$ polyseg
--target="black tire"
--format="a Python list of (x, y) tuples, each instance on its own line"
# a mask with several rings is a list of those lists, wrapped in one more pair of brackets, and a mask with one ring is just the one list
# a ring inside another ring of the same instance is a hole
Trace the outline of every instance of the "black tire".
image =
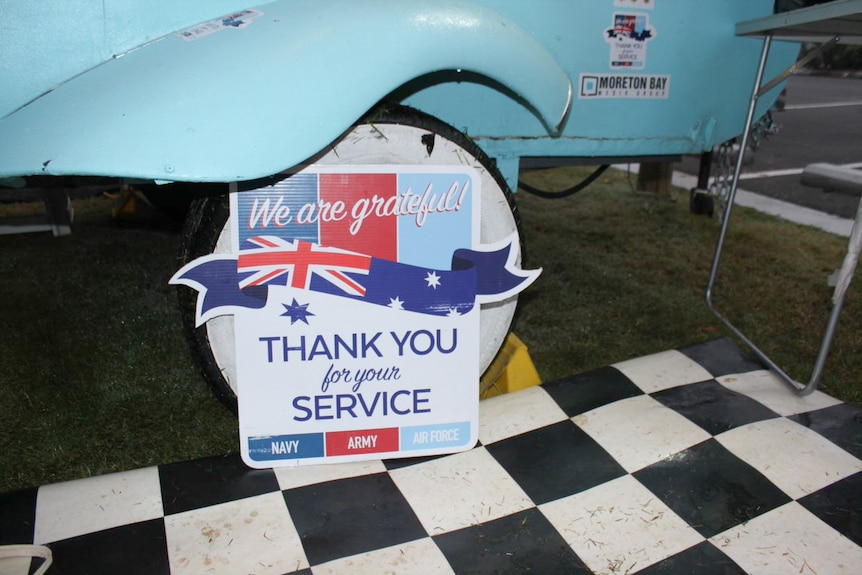
[[(404, 107), (393, 107), (379, 110), (356, 124), (343, 139), (333, 145), (333, 149), (346, 140), (357, 129), (369, 127), (377, 133), (389, 126), (401, 126), (421, 131), (421, 143), (429, 159), (433, 156), (437, 138), (442, 138), (469, 154), (493, 180), (494, 186), (486, 186), (483, 178), (482, 199), (482, 214), (486, 212), (485, 195), (497, 192), (495, 198), (487, 200), (495, 217), (504, 211), (510, 219), (500, 223), (500, 227), (510, 227), (522, 238), (520, 220), (513, 195), (491, 159), (462, 133), (432, 117)], [(199, 327), (195, 327), (195, 308), (197, 293), (192, 289), (180, 286), (179, 297), (184, 327), (194, 359), (199, 366), (205, 379), (219, 398), (233, 411), (237, 413), (237, 398), (231, 383), (231, 358), (218, 359), (228, 354), (217, 351), (225, 347), (223, 331), (232, 331), (232, 317), (216, 318)], [(218, 247), (220, 238), (223, 243), (230, 215), (228, 195), (224, 194), (200, 198), (192, 202), (185, 222), (180, 253), (180, 266), (223, 247)], [(483, 350), (481, 371), (485, 370), (505, 340), (514, 311), (515, 297), (502, 302), (482, 306), (482, 313), (492, 313), (495, 322), (493, 338), (496, 343), (489, 341), (487, 347), (493, 351)], [(218, 320), (224, 323), (215, 332), (211, 326)], [(484, 216), (481, 234), (484, 242), (486, 225)], [(505, 324), (505, 330), (495, 323)], [(378, 160), (372, 163), (385, 163)]]
[[(182, 232), (179, 257), (180, 267), (197, 258), (213, 252), (219, 237), (230, 215), (228, 196), (226, 192), (222, 195), (204, 197), (192, 201), (187, 213)], [(194, 360), (201, 371), (203, 377), (220, 400), (235, 413), (237, 412), (237, 400), (236, 395), (226, 379), (213, 353), (206, 325), (195, 327), (197, 292), (181, 285), (178, 289), (178, 295), (183, 327)]]

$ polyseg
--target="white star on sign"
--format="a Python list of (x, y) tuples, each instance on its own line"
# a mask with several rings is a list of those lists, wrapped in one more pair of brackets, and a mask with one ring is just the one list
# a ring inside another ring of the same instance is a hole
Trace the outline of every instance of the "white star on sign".
[(404, 302), (397, 296), (394, 298), (390, 298), (390, 302), (388, 305), (388, 307), (398, 310), (403, 310), (403, 304)]
[(428, 284), (428, 287), (431, 287), (435, 289), (440, 286), (440, 277), (436, 273), (432, 271), (433, 272), (429, 272), (425, 280)]
[(460, 312), (455, 308), (449, 308), (447, 315), (447, 317), (457, 317), (461, 316)]

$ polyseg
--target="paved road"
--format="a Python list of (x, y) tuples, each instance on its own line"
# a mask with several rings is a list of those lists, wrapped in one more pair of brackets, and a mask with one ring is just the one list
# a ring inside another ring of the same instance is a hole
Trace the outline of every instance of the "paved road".
[[(768, 138), (745, 164), (740, 188), (851, 219), (855, 217), (859, 201), (858, 197), (834, 193), (825, 193), (817, 189), (804, 186), (800, 183), (800, 174), (805, 165), (816, 162), (862, 165), (862, 79), (813, 76), (795, 76), (789, 80), (785, 110), (774, 114), (774, 119), (780, 128), (779, 133)], [(697, 158), (686, 158), (678, 167), (683, 172), (697, 174)]]

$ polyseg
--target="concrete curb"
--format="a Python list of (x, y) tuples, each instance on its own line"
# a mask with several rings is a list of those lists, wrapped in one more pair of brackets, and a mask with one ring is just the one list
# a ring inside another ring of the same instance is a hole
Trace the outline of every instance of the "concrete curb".
[[(790, 222), (814, 227), (830, 233), (844, 237), (849, 237), (855, 221), (769, 197), (739, 188), (736, 197), (736, 205), (752, 208), (760, 212), (779, 217)], [(685, 189), (694, 189), (697, 185), (697, 180), (695, 176), (675, 171), (672, 180), (672, 185)], [(639, 167), (635, 164), (629, 165), (613, 165), (615, 169), (625, 172), (637, 173)]]

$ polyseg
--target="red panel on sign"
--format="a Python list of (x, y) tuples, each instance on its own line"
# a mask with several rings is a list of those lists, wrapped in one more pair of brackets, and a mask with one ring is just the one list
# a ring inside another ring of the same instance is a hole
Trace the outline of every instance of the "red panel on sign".
[(321, 205), (329, 207), (330, 218), (322, 215), (320, 225), (320, 244), (341, 247), (390, 261), (398, 261), (397, 215), (397, 174), (321, 174), (319, 184)]
[(399, 428), (390, 428), (386, 429), (376, 429), (326, 433), (326, 456), (337, 456), (370, 453), (379, 453), (395, 451), (399, 451)]

